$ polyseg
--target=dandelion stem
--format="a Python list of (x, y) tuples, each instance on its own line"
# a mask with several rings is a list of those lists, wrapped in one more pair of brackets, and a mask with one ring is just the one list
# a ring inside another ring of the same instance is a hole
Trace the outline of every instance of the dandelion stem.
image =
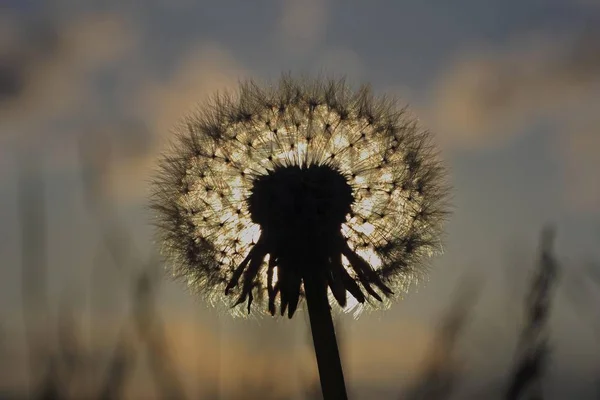
[(316, 356), (319, 373), (322, 392), (324, 400), (340, 400), (347, 399), (345, 384), (334, 327), (327, 294), (327, 288), (325, 279), (314, 273), (312, 274), (306, 274), (304, 278), (304, 286), (310, 321), (314, 347)]

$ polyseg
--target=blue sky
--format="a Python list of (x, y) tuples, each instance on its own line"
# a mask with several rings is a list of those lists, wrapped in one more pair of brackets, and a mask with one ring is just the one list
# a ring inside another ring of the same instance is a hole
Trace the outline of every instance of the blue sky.
[[(276, 80), (282, 72), (346, 74), (354, 85), (369, 81), (377, 92), (399, 96), (435, 134), (452, 174), (455, 212), (447, 228), (446, 254), (435, 262), (428, 282), (386, 313), (345, 321), (350, 352), (357, 354), (350, 368), (356, 388), (376, 386), (394, 391), (395, 376), (411, 377), (425, 352), (438, 315), (444, 310), (465, 270), (482, 275), (485, 284), (469, 336), (475, 342), (494, 339), (493, 363), (479, 358), (477, 348), (464, 350), (470, 366), (492, 381), (499, 379), (510, 359), (518, 320), (513, 311), (519, 308), (543, 224), (554, 223), (558, 228), (557, 251), (565, 268), (552, 325), (558, 360), (556, 370), (554, 398), (560, 398), (560, 387), (591, 394), (591, 376), (598, 376), (598, 343), (585, 320), (593, 314), (579, 305), (580, 320), (567, 300), (584, 261), (600, 259), (597, 243), (600, 238), (600, 158), (596, 154), (600, 144), (600, 30), (600, 4), (597, 0), (507, 1), (303, 1), (110, 1), (97, 5), (86, 1), (56, 0), (52, 2), (7, 2), (0, 18), (0, 176), (0, 246), (4, 266), (0, 271), (0, 319), (10, 332), (20, 330), (20, 246), (16, 186), (17, 168), (23, 156), (41, 159), (46, 187), (51, 302), (54, 310), (68, 291), (83, 299), (89, 298), (91, 267), (99, 245), (97, 225), (84, 204), (76, 144), (82, 139), (111, 144), (111, 156), (101, 183), (120, 220), (132, 234), (138, 251), (148, 255), (153, 249), (146, 208), (147, 183), (155, 158), (169, 139), (169, 129), (193, 104), (224, 88), (234, 88), (239, 79)], [(280, 338), (266, 345), (275, 358), (291, 343), (298, 354), (305, 350), (303, 320), (258, 326), (215, 316), (200, 306), (177, 284), (165, 281), (160, 304), (175, 326), (190, 320), (213, 324), (244, 352), (255, 352), (257, 344), (245, 335), (247, 331)], [(116, 268), (106, 267), (95, 280), (107, 320), (117, 320), (126, 302), (128, 286)], [(368, 371), (374, 365), (388, 365), (389, 372), (376, 379)], [(220, 368), (231, 373), (236, 365), (226, 351)], [(389, 359), (378, 349), (397, 348), (400, 356)], [(412, 351), (402, 361), (402, 345), (394, 342), (402, 339)], [(381, 339), (370, 338), (373, 330), (381, 331)], [(294, 363), (302, 364), (302, 356), (294, 356)]]

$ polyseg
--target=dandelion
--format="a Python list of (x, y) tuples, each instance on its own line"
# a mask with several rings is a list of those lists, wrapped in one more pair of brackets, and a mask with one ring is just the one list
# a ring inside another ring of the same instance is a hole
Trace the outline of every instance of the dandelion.
[[(190, 287), (214, 305), (234, 303), (231, 309), (238, 314), (241, 307), (249, 313), (256, 303), (260, 312), (293, 316), (303, 298), (307, 304), (325, 398), (345, 398), (341, 366), (324, 367), (327, 360), (338, 358), (329, 304), (337, 304), (339, 309), (358, 313), (366, 307), (385, 307), (423, 273), (427, 259), (441, 249), (440, 234), (447, 211), (447, 187), (444, 170), (431, 143), (429, 133), (421, 129), (405, 108), (399, 108), (392, 99), (376, 98), (366, 86), (354, 92), (341, 80), (301, 80), (285, 76), (274, 86), (263, 88), (252, 82), (243, 83), (235, 95), (218, 95), (204, 108), (185, 117), (175, 129), (178, 139), (160, 165), (160, 172), (154, 186), (153, 208), (157, 211), (163, 253), (173, 267), (174, 274), (185, 279)], [(337, 388), (324, 381), (324, 373), (337, 383)]]

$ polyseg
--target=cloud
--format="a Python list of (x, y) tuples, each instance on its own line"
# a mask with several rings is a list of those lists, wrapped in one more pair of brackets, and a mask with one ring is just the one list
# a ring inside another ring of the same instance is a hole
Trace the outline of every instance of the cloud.
[[(88, 361), (81, 364), (82, 371), (96, 378), (83, 389), (89, 396), (98, 394), (86, 392), (97, 390), (106, 375), (108, 366), (121, 340), (126, 339), (126, 352), (133, 362), (129, 366), (133, 371), (124, 370), (122, 378), (126, 379), (127, 391), (136, 398), (154, 398), (159, 391), (160, 379), (152, 373), (148, 351), (157, 357), (161, 368), (172, 367), (172, 371), (185, 392), (198, 391), (196, 398), (213, 398), (218, 384), (229, 394), (236, 394), (235, 399), (252, 384), (269, 383), (285, 395), (295, 388), (292, 383), (297, 372), (287, 354), (265, 342), (259, 349), (251, 345), (253, 338), (247, 332), (239, 335), (223, 334), (215, 319), (199, 320), (193, 309), (187, 314), (171, 309), (161, 315), (156, 315), (157, 337), (151, 329), (146, 332), (144, 337), (140, 336), (128, 316), (109, 314), (95, 314), (92, 320), (85, 322), (79, 319), (82, 315), (73, 316), (74, 326), (61, 326), (73, 330), (71, 345), (81, 344), (68, 350), (82, 350), (82, 359)], [(27, 343), (20, 327), (6, 337), (5, 345), (11, 348), (0, 361), (0, 389), (14, 389), (17, 393), (27, 386)], [(48, 342), (41, 343), (56, 352), (55, 332), (46, 330), (40, 337)], [(276, 336), (282, 332), (263, 332), (264, 339)], [(91, 329), (90, 333), (83, 329), (88, 322)], [(146, 340), (157, 339), (155, 347)]]
[(303, 1), (289, 0), (280, 0), (281, 4), (281, 13), (277, 25), (276, 35), (285, 51), (292, 54), (307, 53), (317, 46), (319, 42), (323, 37), (328, 20), (328, 11), (327, 0), (307, 0)]
[(107, 175), (111, 191), (116, 195), (131, 199), (147, 194), (146, 186), (159, 152), (171, 138), (171, 129), (180, 118), (216, 93), (225, 90), (235, 89), (239, 81), (249, 74), (228, 50), (215, 43), (204, 43), (188, 51), (165, 81), (149, 78), (141, 82), (130, 103), (132, 108), (127, 112), (140, 122), (148, 135), (141, 136), (148, 146), (134, 156), (124, 156), (115, 158)]
[(137, 33), (131, 22), (116, 14), (108, 13), (96, 13), (83, 15), (59, 24), (56, 20), (35, 21), (16, 15), (4, 16), (1, 24), (3, 38), (0, 44), (0, 119), (4, 123), (42, 124), (47, 120), (73, 111), (90, 100), (91, 75), (115, 63), (130, 52), (137, 44)]
[(596, 148), (600, 145), (599, 119), (590, 117), (600, 115), (600, 30), (589, 28), (570, 36), (551, 35), (523, 37), (503, 49), (483, 50), (466, 54), (443, 74), (433, 89), (431, 107), (425, 113), (443, 145), (454, 150), (472, 150), (504, 146), (517, 136), (527, 133), (538, 123), (543, 121), (555, 146), (555, 154), (562, 172), (564, 201), (576, 211), (600, 211), (600, 192), (594, 171), (600, 170)]
[(417, 377), (428, 348), (433, 342), (433, 330), (422, 322), (416, 319), (408, 318), (403, 318), (386, 323), (378, 322), (383, 325), (377, 329), (377, 333), (370, 329), (349, 337), (349, 342), (346, 347), (348, 351), (346, 358), (348, 369), (354, 376), (354, 380), (364, 384), (387, 385), (400, 382), (404, 384)]
[[(91, 320), (81, 320), (85, 315), (78, 312), (73, 316), (75, 338), (79, 338), (90, 363), (81, 366), (98, 379), (96, 384), (89, 385), (85, 390), (94, 390), (106, 375), (106, 369), (121, 338), (127, 338), (129, 354), (134, 362), (130, 365), (133, 371), (125, 376), (129, 394), (138, 399), (143, 392), (154, 398), (158, 392), (157, 378), (151, 371), (148, 350), (157, 356), (166, 355), (161, 366), (170, 367), (185, 391), (193, 398), (213, 398), (218, 384), (223, 398), (256, 398), (266, 397), (268, 388), (280, 394), (280, 398), (291, 398), (310, 383), (318, 384), (318, 376), (313, 348), (308, 326), (303, 326), (305, 321), (283, 321), (279, 320), (255, 321), (218, 321), (215, 316), (199, 318), (197, 304), (183, 312), (174, 304), (156, 315), (164, 345), (164, 354), (142, 341), (127, 314), (94, 313)], [(424, 356), (433, 339), (432, 330), (422, 323), (410, 317), (390, 322), (353, 323), (340, 326), (348, 335), (339, 335), (347, 382), (352, 382), (352, 391), (366, 385), (372, 388), (392, 387), (397, 391), (418, 374)], [(10, 384), (17, 391), (27, 384), (26, 345), (24, 337), (20, 328), (6, 337), (6, 344), (11, 346), (10, 358), (0, 359), (0, 383)], [(43, 337), (49, 340), (48, 345), (55, 349), (55, 332), (45, 332)], [(152, 337), (152, 331), (148, 331), (148, 337)]]
[(600, 213), (600, 178), (597, 173), (600, 169), (600, 158), (599, 154), (600, 144), (600, 107), (597, 107), (595, 113), (584, 114), (579, 118), (575, 118), (567, 122), (563, 129), (564, 133), (558, 137), (555, 144), (556, 150), (563, 160), (563, 175), (565, 195), (568, 202), (575, 210)]
[(449, 146), (463, 148), (476, 148), (501, 144), (520, 132), (541, 117), (557, 117), (572, 107), (590, 100), (590, 96), (597, 94), (600, 87), (600, 31), (590, 29), (569, 37), (541, 36), (522, 37), (504, 49), (475, 51), (464, 55), (442, 75), (432, 90), (432, 105), (429, 115), (437, 131), (444, 132)]
[(167, 135), (170, 129), (183, 115), (218, 91), (228, 90), (236, 87), (240, 79), (248, 74), (230, 52), (216, 43), (205, 43), (190, 50), (182, 58), (180, 62), (166, 82), (146, 82), (137, 95), (135, 113), (144, 121), (148, 122), (159, 135)]

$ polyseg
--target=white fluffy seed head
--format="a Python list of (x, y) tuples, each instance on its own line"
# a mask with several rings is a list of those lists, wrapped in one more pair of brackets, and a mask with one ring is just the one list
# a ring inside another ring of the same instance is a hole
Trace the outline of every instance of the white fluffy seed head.
[[(262, 234), (260, 226), (252, 222), (247, 203), (255, 179), (281, 166), (328, 165), (340, 172), (352, 189), (354, 201), (341, 230), (351, 248), (371, 265), (381, 279), (398, 295), (402, 295), (415, 280), (423, 277), (429, 257), (441, 250), (442, 225), (448, 214), (448, 187), (445, 169), (441, 166), (427, 131), (421, 129), (405, 108), (399, 108), (394, 100), (374, 97), (367, 86), (353, 92), (342, 80), (302, 80), (285, 76), (277, 84), (263, 88), (251, 81), (241, 84), (236, 94), (217, 95), (210, 102), (181, 120), (175, 129), (176, 138), (170, 151), (163, 156), (154, 185), (152, 206), (156, 213), (162, 252), (175, 275), (186, 280), (188, 286), (213, 305), (231, 305), (230, 299), (224, 295), (224, 289), (236, 269)], [(267, 269), (266, 260), (253, 287), (254, 301), (260, 304), (258, 309), (266, 311)], [(381, 302), (358, 304), (350, 300), (344, 310), (357, 313), (370, 306), (377, 308), (389, 306), (390, 297)]]

